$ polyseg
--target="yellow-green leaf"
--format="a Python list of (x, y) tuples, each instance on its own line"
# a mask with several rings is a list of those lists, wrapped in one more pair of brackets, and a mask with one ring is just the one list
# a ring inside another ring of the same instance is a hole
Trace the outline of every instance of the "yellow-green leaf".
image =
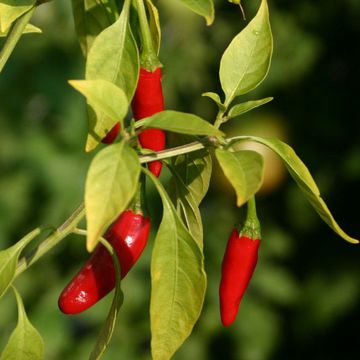
[(215, 15), (213, 0), (181, 0), (188, 8), (197, 14), (204, 17), (206, 21), (207, 25), (211, 25), (213, 23)]
[(149, 171), (144, 170), (154, 183), (163, 201), (163, 216), (154, 244), (152, 256), (151, 270), (152, 286), (150, 309), (152, 339), (151, 340), (152, 355), (154, 360), (161, 360), (170, 359), (176, 351), (190, 334), (200, 314), (204, 299), (206, 287), (206, 275), (204, 269), (204, 260), (202, 251), (179, 217), (166, 192), (159, 181)]
[(120, 142), (120, 143), (109, 145), (98, 153), (94, 158), (90, 166), (86, 180), (85, 191), (85, 203), (88, 233), (87, 238), (87, 250), (92, 251), (98, 243), (99, 239), (107, 228), (127, 206), (135, 194), (138, 184), (138, 180), (140, 173), (140, 164), (137, 155), (134, 150), (129, 147), (125, 141)]
[(0, 251), (0, 299), (7, 290), (11, 284), (14, 278), (17, 264), (21, 252), (35, 237), (39, 235), (41, 231), (39, 227), (28, 234), (15, 244), (7, 249)]
[(122, 124), (128, 110), (128, 100), (123, 90), (109, 81), (101, 80), (72, 80), (68, 82), (77, 90), (85, 96), (89, 105), (97, 112), (102, 112), (106, 116), (99, 117), (97, 121), (89, 124), (89, 130), (93, 137), (97, 137), (101, 141), (118, 121)]
[(220, 65), (220, 82), (226, 98), (225, 103), (228, 106), (236, 96), (247, 93), (259, 85), (267, 75), (270, 65), (273, 44), (272, 39), (267, 2), (266, 0), (262, 0), (261, 5), (256, 15), (248, 25), (233, 39), (228, 47), (223, 54)]
[(218, 148), (215, 153), (218, 161), (225, 175), (235, 190), (237, 197), (237, 206), (241, 206), (245, 203), (260, 189), (263, 179), (263, 173), (264, 169), (262, 156), (257, 152), (245, 150), (241, 151), (233, 152)]
[(351, 243), (357, 244), (360, 241), (345, 233), (337, 223), (323, 199), (321, 197), (320, 192), (316, 184), (309, 171), (305, 165), (290, 146), (277, 139), (270, 139), (251, 136), (243, 136), (241, 140), (251, 140), (263, 144), (271, 149), (279, 155), (284, 162), (290, 174), (315, 210), (323, 220), (331, 229), (345, 240)]
[(44, 359), (44, 344), (41, 336), (28, 319), (24, 307), (21, 297), (17, 290), (13, 288), (16, 297), (18, 309), (18, 322), (16, 328), (12, 333), (5, 348), (0, 357), (0, 360), (40, 360)]

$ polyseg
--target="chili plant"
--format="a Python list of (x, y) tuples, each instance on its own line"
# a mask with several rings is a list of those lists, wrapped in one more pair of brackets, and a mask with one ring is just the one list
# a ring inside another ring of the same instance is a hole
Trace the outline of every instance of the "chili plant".
[[(236, 194), (234, 201), (239, 208), (247, 204), (249, 216), (239, 232), (233, 229), (223, 262), (223, 276), (220, 288), (221, 315), (224, 325), (230, 325), (235, 319), (238, 307), (255, 268), (260, 240), (260, 226), (256, 216), (255, 197), (262, 184), (264, 164), (262, 156), (257, 151), (237, 150), (235, 145), (242, 142), (260, 143), (275, 152), (283, 161), (289, 173), (314, 209), (328, 226), (346, 241), (355, 244), (359, 241), (349, 236), (340, 228), (321, 196), (318, 188), (309, 171), (290, 146), (280, 140), (247, 135), (227, 137), (222, 128), (223, 124), (235, 120), (243, 114), (270, 101), (272, 97), (242, 101), (243, 96), (250, 93), (266, 78), (271, 62), (273, 44), (267, 0), (262, 0), (256, 14), (240, 33), (231, 40), (220, 60), (219, 76), (223, 94), (208, 92), (202, 94), (215, 104), (219, 111), (214, 119), (203, 119), (197, 115), (164, 108), (160, 68), (171, 66), (165, 59), (159, 59), (161, 32), (158, 9), (152, 0), (71, 0), (76, 32), (85, 61), (85, 78), (69, 80), (69, 84), (87, 98), (88, 128), (85, 151), (94, 154), (86, 177), (84, 200), (65, 222), (53, 231), (33, 251), (27, 252), (27, 246), (46, 229), (36, 228), (10, 247), (0, 252), (0, 298), (12, 287), (18, 304), (18, 322), (0, 358), (44, 359), (44, 345), (40, 335), (27, 318), (21, 296), (13, 285), (13, 281), (72, 233), (86, 236), (86, 247), (93, 255), (60, 295), (59, 304), (62, 311), (73, 314), (86, 310), (114, 288), (113, 301), (103, 328), (90, 355), (91, 359), (99, 359), (109, 345), (123, 297), (120, 281), (136, 262), (147, 243), (151, 214), (143, 214), (147, 200), (143, 190), (147, 182), (153, 184), (163, 202), (162, 219), (153, 242), (151, 266), (151, 291), (150, 312), (152, 357), (157, 360), (170, 359), (192, 331), (201, 314), (207, 282), (204, 266), (202, 217), (198, 207), (208, 192), (213, 160), (217, 161)], [(45, 0), (0, 0), (0, 32), (6, 39), (0, 53), (0, 72), (4, 68), (16, 44), (24, 33), (41, 31), (30, 23), (32, 15)], [(181, 1), (184, 5), (205, 19), (207, 26), (213, 23), (215, 14), (213, 0)], [(176, 133), (182, 145), (176, 147), (169, 139), (165, 150), (165, 133)], [(171, 174), (170, 182), (164, 185), (158, 177), (164, 165)], [(78, 224), (86, 217), (86, 229), (79, 229)], [(240, 5), (240, 1), (228, 1)]]

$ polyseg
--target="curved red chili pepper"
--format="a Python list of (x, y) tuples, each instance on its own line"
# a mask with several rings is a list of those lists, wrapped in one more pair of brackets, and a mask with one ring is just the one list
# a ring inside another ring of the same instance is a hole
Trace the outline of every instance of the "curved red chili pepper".
[[(153, 115), (164, 110), (164, 101), (161, 82), (161, 68), (157, 68), (154, 72), (150, 72), (143, 68), (140, 68), (139, 78), (134, 97), (132, 101), (132, 107), (134, 118), (137, 120)], [(166, 140), (165, 133), (163, 130), (157, 129), (148, 129), (139, 134), (139, 140), (142, 147), (156, 151), (160, 151), (164, 149)], [(162, 167), (162, 161), (153, 161), (148, 164), (150, 170), (155, 176), (159, 177)]]
[[(92, 306), (112, 290), (115, 286), (115, 270), (112, 256), (110, 254), (104, 246), (100, 244), (90, 258), (69, 283), (59, 297), (58, 304), (61, 311), (66, 314), (77, 314), (82, 312)], [(108, 230), (104, 237), (111, 243), (115, 250), (121, 267), (121, 277), (124, 278), (128, 272), (136, 262), (145, 247), (148, 237), (151, 223), (149, 218), (145, 218), (142, 214), (137, 214), (130, 210), (125, 210), (118, 218)]]
[(246, 290), (255, 268), (258, 258), (258, 251), (260, 244), (260, 239), (251, 239), (250, 237), (238, 234), (238, 231), (234, 228), (228, 241), (222, 264), (222, 272), (219, 295), (220, 293), (220, 305), (221, 319), (224, 326), (229, 326), (236, 318), (239, 306), (242, 298)]
[(113, 127), (106, 135), (102, 140), (101, 142), (105, 144), (112, 144), (115, 140), (118, 135), (120, 127), (120, 123), (116, 123)]

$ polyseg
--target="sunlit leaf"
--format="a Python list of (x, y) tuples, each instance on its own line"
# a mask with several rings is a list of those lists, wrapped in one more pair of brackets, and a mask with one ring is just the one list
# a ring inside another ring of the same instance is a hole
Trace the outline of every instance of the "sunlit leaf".
[(263, 0), (257, 14), (247, 26), (233, 39), (228, 47), (223, 54), (220, 65), (220, 80), (226, 99), (225, 104), (229, 105), (236, 96), (249, 92), (261, 83), (266, 76), (269, 70), (272, 52), (272, 37), (269, 19), (268, 7), (266, 0)]
[(16, 297), (18, 309), (18, 322), (16, 328), (12, 333), (5, 348), (0, 357), (0, 360), (40, 360), (44, 359), (44, 344), (41, 336), (28, 319), (24, 307), (21, 297), (17, 290), (13, 288)]
[(21, 16), (32, 8), (36, 2), (36, 0), (1, 0), (0, 5), (0, 33), (6, 33), (9, 29), (13, 22)]
[(0, 251), (0, 299), (7, 290), (11, 284), (14, 278), (17, 264), (21, 252), (35, 237), (39, 235), (41, 231), (39, 227), (28, 234), (15, 244), (7, 249)]
[(123, 123), (123, 122), (128, 110), (128, 101), (125, 94), (122, 89), (121, 89), (109, 81), (101, 80), (73, 80), (68, 82), (77, 90), (85, 96), (89, 105), (96, 111), (103, 112), (106, 116), (99, 118), (97, 122), (94, 123), (95, 128), (90, 128), (89, 131), (98, 135), (102, 139), (117, 122)]
[(137, 188), (140, 171), (140, 164), (137, 155), (134, 150), (129, 147), (125, 141), (108, 146), (99, 152), (94, 158), (90, 166), (86, 180), (85, 191), (85, 203), (88, 233), (87, 240), (87, 250), (92, 251), (98, 243), (100, 237), (106, 229), (125, 208), (133, 197)]
[(263, 158), (259, 153), (252, 151), (245, 150), (233, 152), (218, 148), (215, 152), (218, 161), (225, 175), (235, 190), (237, 197), (237, 206), (241, 206), (249, 200), (260, 188), (262, 184), (264, 167), (263, 164)]
[(237, 104), (232, 107), (231, 108), (226, 117), (227, 120), (234, 118), (252, 110), (269, 102), (274, 99), (272, 97), (268, 97), (263, 99), (252, 101), (248, 101), (243, 103)]
[(226, 108), (221, 101), (220, 97), (217, 93), (211, 92), (206, 92), (202, 94), (202, 96), (207, 97), (213, 100), (217, 105), (219, 109), (224, 111)]
[(204, 261), (202, 251), (179, 217), (166, 192), (159, 181), (149, 171), (144, 170), (154, 183), (163, 201), (163, 217), (154, 243), (151, 267), (152, 287), (150, 309), (152, 341), (151, 342), (153, 360), (170, 359), (176, 351), (190, 334), (200, 314), (204, 300), (206, 285), (206, 275), (204, 269)]
[(346, 234), (337, 223), (323, 199), (321, 198), (319, 190), (308, 169), (290, 146), (277, 139), (270, 139), (251, 136), (244, 136), (241, 140), (252, 140), (265, 145), (277, 153), (283, 160), (290, 174), (315, 210), (323, 220), (331, 229), (345, 240), (351, 243), (358, 243), (358, 240)]
[(136, 127), (152, 128), (156, 128), (163, 129), (169, 131), (191, 135), (207, 135), (220, 136), (224, 135), (222, 132), (206, 121), (201, 118), (197, 116), (192, 114), (169, 110), (166, 110), (155, 114), (150, 117), (141, 120), (137, 122)]
[(191, 10), (197, 14), (202, 16), (205, 18), (207, 25), (211, 25), (213, 23), (215, 14), (213, 0), (179, 0), (181, 1)]
[[(139, 72), (139, 56), (137, 47), (128, 23), (130, 3), (130, 0), (125, 0), (122, 12), (119, 18), (115, 23), (108, 27), (97, 36), (89, 52), (86, 65), (86, 80), (105, 80), (113, 83), (124, 91), (129, 102), (132, 98), (136, 88)], [(86, 151), (90, 151), (96, 147), (101, 140), (99, 136), (90, 131), (87, 138)], [(102, 112), (93, 112), (89, 111), (89, 120), (90, 128), (96, 128), (95, 121), (101, 123), (106, 115)]]

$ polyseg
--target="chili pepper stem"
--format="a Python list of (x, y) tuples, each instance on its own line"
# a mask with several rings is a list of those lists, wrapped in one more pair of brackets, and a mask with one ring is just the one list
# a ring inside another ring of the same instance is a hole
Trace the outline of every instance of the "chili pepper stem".
[(140, 29), (142, 45), (141, 57), (140, 59), (141, 63), (141, 67), (148, 71), (152, 72), (156, 69), (162, 66), (159, 60), (156, 52), (154, 48), (153, 42), (148, 22), (145, 8), (143, 0), (134, 0), (134, 3), (137, 9), (139, 20)]
[(252, 239), (256, 240), (261, 238), (261, 230), (260, 223), (257, 216), (255, 196), (253, 196), (248, 200), (247, 205), (247, 214), (245, 222), (240, 232), (240, 236), (246, 236)]

